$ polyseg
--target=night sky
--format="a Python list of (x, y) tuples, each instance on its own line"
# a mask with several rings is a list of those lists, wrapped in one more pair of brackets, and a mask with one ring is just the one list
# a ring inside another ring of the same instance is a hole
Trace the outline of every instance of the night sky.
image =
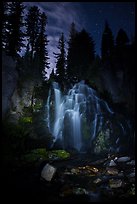
[(55, 59), (53, 56), (53, 52), (58, 52), (57, 46), (59, 38), (61, 33), (64, 32), (65, 36), (66, 42), (68, 41), (69, 32), (71, 23), (74, 22), (78, 31), (79, 31), (84, 27), (88, 33), (89, 32), (95, 43), (95, 48), (96, 54), (100, 55), (101, 40), (103, 31), (104, 30), (105, 20), (107, 20), (115, 38), (119, 29), (121, 28), (125, 30), (130, 40), (134, 37), (135, 29), (135, 2), (23, 2), (27, 6), (39, 6), (40, 10), (45, 12), (47, 16), (48, 20), (47, 29), (46, 33), (48, 37), (49, 42), (48, 49), (50, 60), (49, 60), (51, 68), (55, 67), (54, 62), (55, 64)]

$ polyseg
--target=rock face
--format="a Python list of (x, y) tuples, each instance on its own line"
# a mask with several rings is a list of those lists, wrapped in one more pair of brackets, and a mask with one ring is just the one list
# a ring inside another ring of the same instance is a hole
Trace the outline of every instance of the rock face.
[(2, 54), (2, 118), (4, 118), (5, 117), (7, 112), (10, 110), (11, 106), (11, 98), (15, 89), (16, 89), (18, 77), (18, 74), (16, 68), (16, 62), (12, 59), (13, 58), (5, 55), (7, 54), (3, 53)]
[(30, 107), (31, 103), (32, 103), (32, 99), (34, 87), (34, 82), (33, 78), (28, 76), (28, 75), (25, 76), (17, 71), (16, 65), (17, 63), (12, 57), (8, 56), (3, 52), (2, 59), (2, 117), (3, 119), (6, 115), (6, 113), (10, 113), (10, 118), (12, 121), (16, 121), (22, 113), (24, 107)]
[(22, 83), (20, 88), (19, 86), (17, 90), (16, 88), (15, 90), (12, 97), (12, 107), (14, 111), (15, 109), (17, 113), (22, 113), (22, 109), (25, 107), (29, 107), (30, 106), (32, 101), (32, 97), (34, 85), (33, 81), (29, 81), (27, 80), (23, 82)]

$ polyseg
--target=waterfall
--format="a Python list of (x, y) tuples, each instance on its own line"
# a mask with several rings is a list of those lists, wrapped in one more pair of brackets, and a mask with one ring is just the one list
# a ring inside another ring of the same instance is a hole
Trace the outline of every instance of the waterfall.
[(57, 83), (54, 82), (53, 87), (54, 87), (55, 101), (55, 119), (54, 123), (53, 134), (55, 138), (54, 140), (56, 141), (58, 137), (60, 137), (62, 136), (58, 133), (60, 133), (61, 125), (62, 115), (63, 117), (62, 113), (62, 109), (61, 98), (61, 92)]
[[(99, 132), (103, 130), (104, 127), (109, 128), (109, 123), (111, 124), (114, 115), (115, 115), (113, 111), (105, 101), (100, 98), (95, 90), (91, 88), (82, 81), (73, 86), (66, 95), (62, 93), (58, 83), (54, 82), (52, 88), (49, 92), (49, 95), (47, 101), (47, 124), (50, 131), (54, 138), (54, 143), (59, 141), (64, 149), (75, 149), (81, 152), (85, 147), (85, 149), (91, 145), (92, 141), (94, 141)], [(124, 131), (124, 127), (120, 121), (120, 127)], [(118, 133), (115, 137), (119, 138)]]
[(51, 94), (51, 90), (49, 90), (49, 94), (47, 100), (46, 106), (47, 112), (47, 116), (46, 123), (47, 121), (47, 126), (50, 132), (50, 100)]

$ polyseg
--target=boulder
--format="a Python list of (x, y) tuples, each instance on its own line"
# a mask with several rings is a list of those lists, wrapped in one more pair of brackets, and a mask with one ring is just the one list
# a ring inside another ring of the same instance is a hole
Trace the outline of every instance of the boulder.
[(126, 162), (130, 160), (130, 157), (126, 156), (122, 157), (119, 157), (117, 160), (117, 162)]
[(45, 179), (47, 181), (51, 181), (56, 171), (56, 168), (51, 165), (47, 163), (43, 168), (41, 172), (41, 178)]
[(122, 180), (120, 179), (111, 179), (110, 178), (109, 183), (110, 188), (118, 188), (122, 186)]

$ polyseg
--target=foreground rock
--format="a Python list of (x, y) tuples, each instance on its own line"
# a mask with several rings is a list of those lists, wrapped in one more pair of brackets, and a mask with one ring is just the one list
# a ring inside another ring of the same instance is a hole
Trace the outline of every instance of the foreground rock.
[(56, 171), (56, 168), (49, 164), (46, 164), (42, 170), (41, 174), (41, 178), (45, 179), (47, 181), (51, 181)]

